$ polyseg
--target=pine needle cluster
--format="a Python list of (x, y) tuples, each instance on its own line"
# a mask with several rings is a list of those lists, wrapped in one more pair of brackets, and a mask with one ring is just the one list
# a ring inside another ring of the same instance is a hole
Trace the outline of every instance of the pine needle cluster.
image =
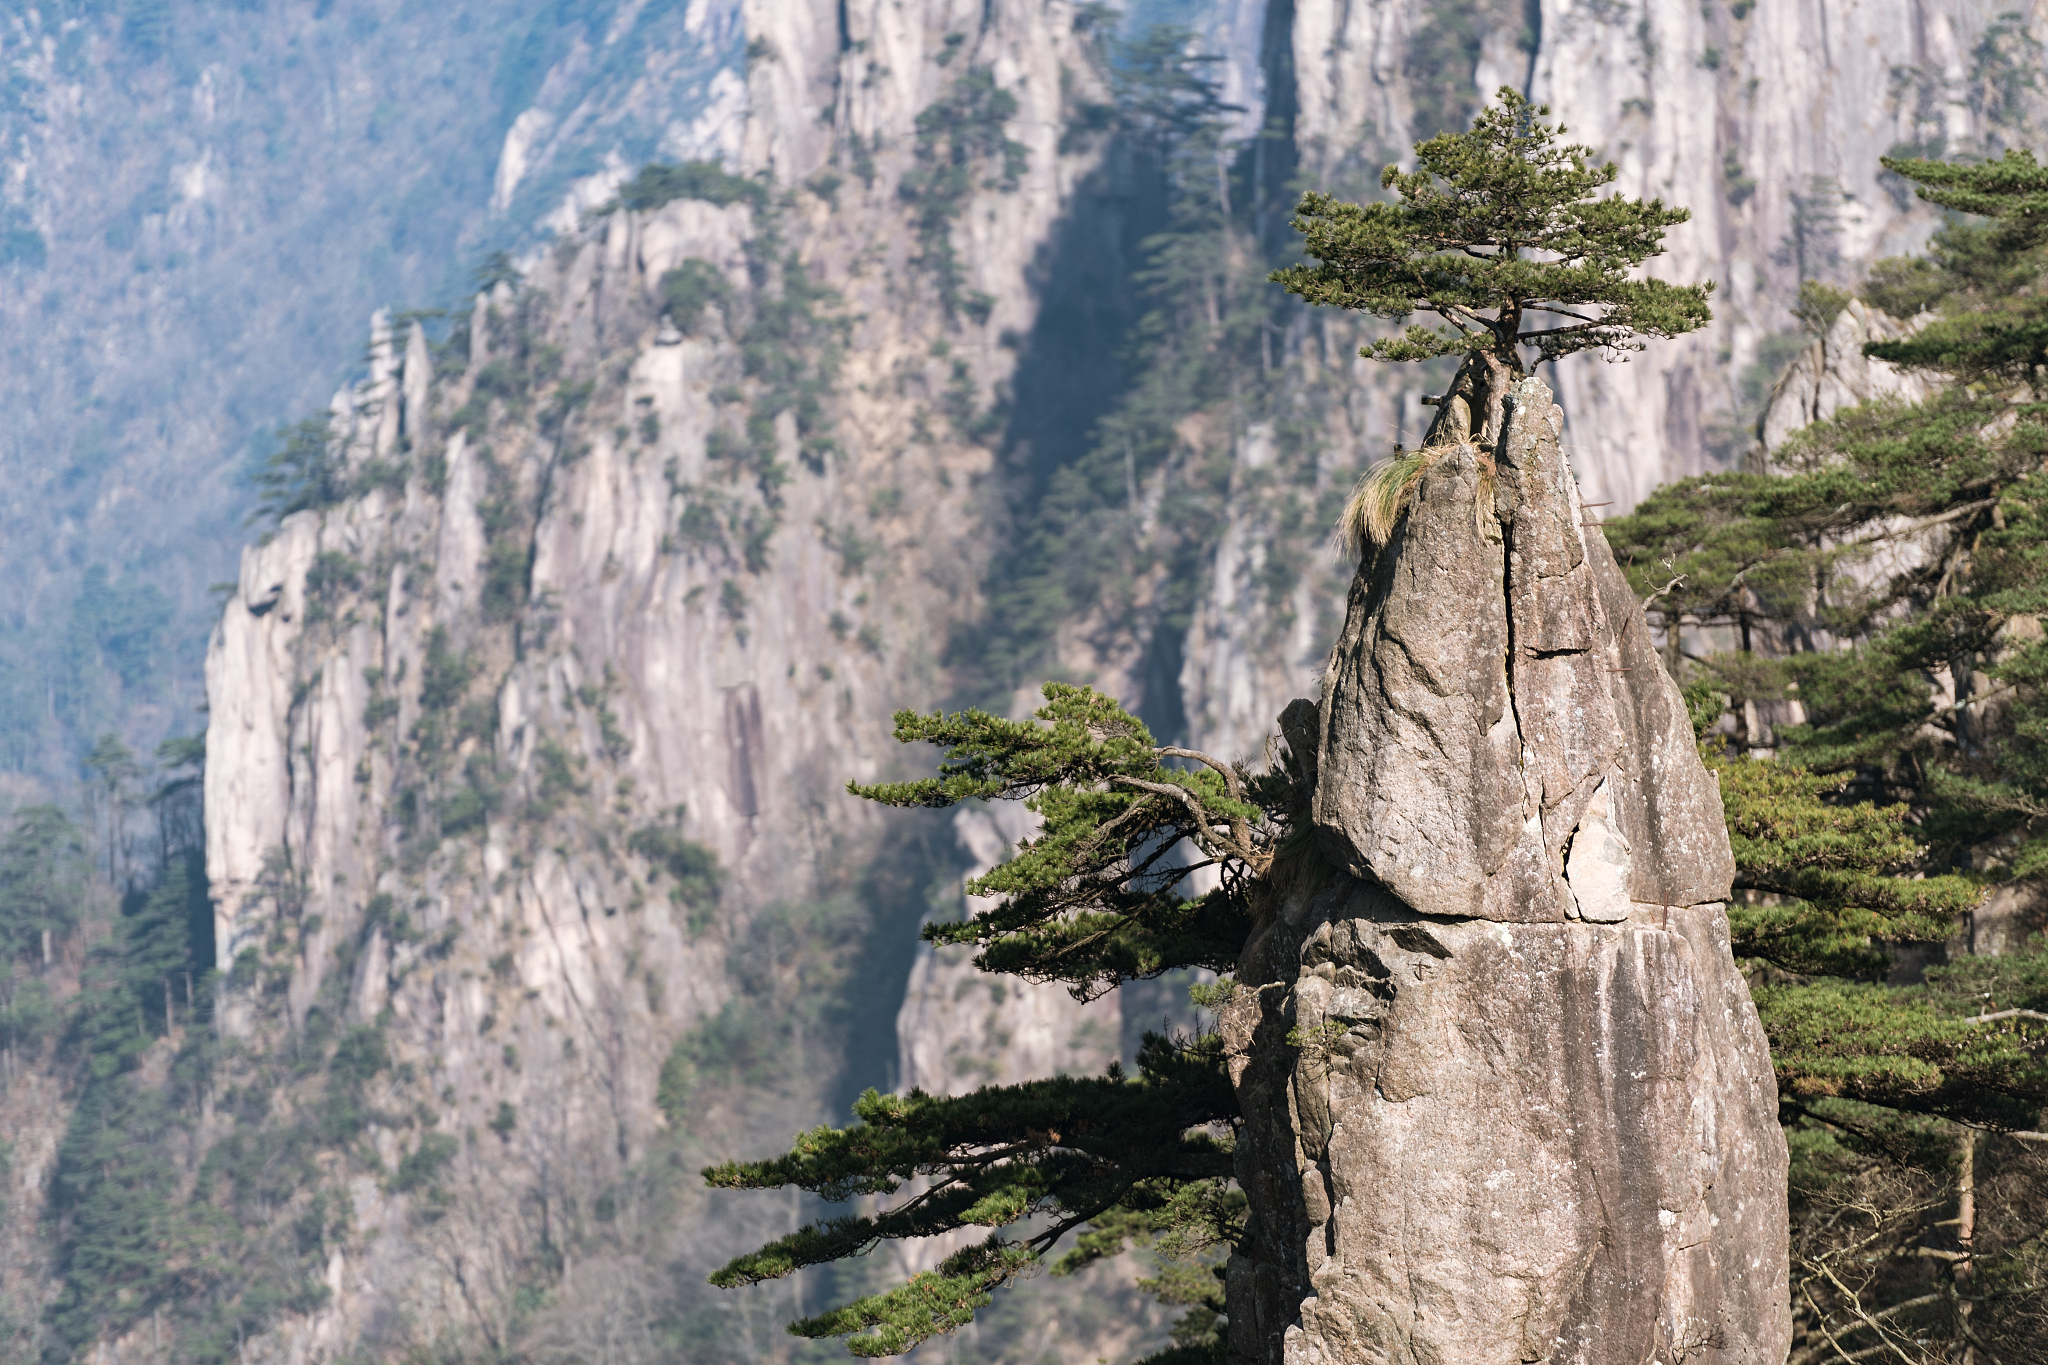
[(1865, 345), (1865, 353), (1896, 364), (1938, 370), (1961, 384), (2028, 385), (2037, 399), (2048, 376), (2048, 293), (2043, 290), (2044, 245), (2048, 245), (2048, 172), (2027, 149), (2012, 149), (1995, 161), (1964, 164), (1905, 158), (1882, 158), (1885, 169), (1915, 183), (1920, 198), (1946, 209), (1988, 220), (1980, 223), (1952, 222), (1935, 235), (1929, 257), (1917, 268), (1893, 262), (1880, 278), (1897, 293), (1918, 293), (1918, 298), (1902, 299), (1906, 316), (1925, 310), (1936, 315), (1909, 338)]
[(1865, 350), (1947, 381), (1927, 402), (1871, 402), (1809, 428), (1772, 456), (1774, 471), (1710, 475), (1663, 488), (1605, 530), (1658, 619), (1719, 774), (1738, 871), (1729, 924), (1772, 1048), (1793, 1160), (1795, 1358), (2034, 1359), (2048, 1338), (2039, 1305), (2048, 1277), (2048, 1169), (2035, 1139), (2048, 1098), (2048, 946), (2040, 938), (2003, 957), (1941, 959), (1967, 943), (1987, 893), (2004, 883), (2019, 897), (2048, 870), (2048, 495), (2048, 405), (2043, 403), (2048, 172), (2018, 153), (1972, 166), (1887, 159), (1932, 202), (1990, 219), (1945, 226), (1925, 257), (1879, 263), (1863, 291), (1884, 310), (1920, 320), (1915, 335)]
[[(863, 1094), (852, 1127), (811, 1130), (783, 1157), (707, 1168), (710, 1185), (733, 1189), (799, 1188), (829, 1202), (869, 1201), (871, 1211), (820, 1220), (725, 1266), (712, 1281), (730, 1288), (863, 1254), (884, 1242), (987, 1228), (988, 1234), (906, 1282), (790, 1325), (801, 1337), (845, 1337), (855, 1355), (893, 1355), (966, 1324), (998, 1288), (1038, 1267), (1070, 1233), (1079, 1239), (1054, 1269), (1067, 1274), (1129, 1245), (1158, 1243), (1182, 1257), (1234, 1238), (1243, 1200), (1233, 1189), (1236, 1105), (1216, 1034), (1184, 1039), (1147, 1034), (1131, 1076), (1115, 1063), (1104, 1077), (1060, 1077), (951, 1096)], [(967, 884), (967, 893), (995, 902), (966, 920), (927, 924), (927, 941), (975, 946), (981, 970), (1066, 985), (1078, 999), (1185, 966), (1231, 971), (1267, 895), (1264, 878), (1304, 808), (1300, 773), (1283, 754), (1267, 773), (1159, 742), (1117, 702), (1084, 686), (1047, 683), (1044, 706), (1021, 722), (978, 711), (896, 715), (897, 739), (944, 748), (937, 777), (848, 788), (856, 795), (900, 808), (945, 808), (972, 801), (1019, 800), (1040, 818), (1040, 832), (1017, 843), (1014, 857)], [(1221, 1289), (1203, 1268), (1169, 1263), (1153, 1292), (1187, 1308), (1179, 1349), (1213, 1355)], [(1196, 895), (1189, 880), (1212, 873), (1214, 887)]]

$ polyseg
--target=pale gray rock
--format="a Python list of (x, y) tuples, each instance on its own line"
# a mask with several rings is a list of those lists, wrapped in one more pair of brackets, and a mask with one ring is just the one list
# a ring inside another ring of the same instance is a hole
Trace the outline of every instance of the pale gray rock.
[(1720, 907), (1635, 907), (1626, 923), (1529, 925), (1421, 917), (1372, 884), (1344, 877), (1293, 895), (1244, 957), (1241, 994), (1223, 1020), (1244, 1117), (1239, 1168), (1253, 1207), (1251, 1234), (1229, 1268), (1232, 1360), (1303, 1365), (1428, 1362), (1463, 1365), (1639, 1365), (1645, 1361), (1777, 1365), (1789, 1344), (1785, 1162), (1767, 1043), (1733, 960)]
[[(1229, 1268), (1232, 1358), (1246, 1362), (1621, 1365), (1687, 1360), (1776, 1365), (1788, 1345), (1785, 1151), (1767, 1042), (1731, 954), (1723, 907), (1733, 870), (1717, 789), (1698, 759), (1685, 710), (1602, 536), (1588, 533), (1548, 389), (1531, 378), (1513, 384), (1479, 438), (1442, 445), (1390, 542), (1361, 565), (1319, 705), (1297, 701), (1280, 719), (1291, 748), (1312, 750), (1317, 851), (1276, 872), (1276, 911), (1248, 943), (1222, 1026), (1244, 1117), (1238, 1168), (1252, 1207), (1251, 1231)], [(1439, 429), (1467, 436), (1462, 405)]]
[(1932, 374), (1900, 367), (1862, 354), (1864, 344), (1896, 340), (1912, 335), (1925, 318), (1901, 322), (1853, 297), (1830, 325), (1825, 335), (1815, 340), (1793, 362), (1775, 386), (1758, 427), (1765, 461), (1797, 432), (1844, 409), (1880, 398), (1893, 398), (1909, 403), (1924, 401), (1938, 387)]
[(402, 369), (402, 396), (401, 435), (409, 442), (419, 440), (428, 432), (433, 379), (431, 355), (422, 325), (416, 320), (409, 325)]
[(1697, 904), (1725, 898), (1733, 871), (1714, 781), (1699, 765), (1683, 700), (1657, 660), (1640, 612), (1602, 537), (1590, 530), (1560, 446), (1561, 417), (1545, 385), (1528, 378), (1507, 391), (1501, 437), (1490, 451), (1469, 440), (1439, 447), (1391, 541), (1362, 564), (1324, 682), (1314, 817), (1327, 854), (1354, 875), (1373, 879), (1422, 912), (1527, 922), (1571, 919), (1575, 901), (1564, 877), (1567, 849), (1596, 790), (1607, 788), (1602, 825), (1636, 853), (1626, 874), (1629, 897), (1650, 904)]
[[(962, 338), (916, 270), (896, 180), (913, 162), (917, 118), (965, 69), (934, 60), (948, 33), (974, 27), (1033, 151), (1014, 193), (978, 184), (963, 205), (962, 252), (980, 282), (1003, 292), (971, 361), (982, 405), (1017, 362), (994, 338), (1030, 328), (1038, 302), (1022, 280), (1100, 154), (1060, 147), (1060, 109), (1089, 63), (1068, 9), (1006, 11), (984, 26), (972, 5), (808, 4), (748, 6), (749, 27), (777, 48), (757, 69), (759, 142), (784, 188), (830, 138), (807, 91), (838, 91), (877, 156), (877, 184), (846, 183), (836, 214), (814, 193), (784, 212), (781, 239), (841, 298), (852, 329), (831, 414), (840, 449), (829, 462), (800, 459), (790, 412), (773, 415), (790, 475), (757, 565), (734, 544), (690, 541), (677, 527), (693, 498), (732, 514), (766, 512), (763, 491), (719, 463), (714, 437), (751, 410), (723, 396), (749, 383), (732, 325), (716, 310), (675, 345), (658, 345), (663, 275), (688, 259), (709, 263), (745, 298), (763, 227), (749, 204), (679, 200), (582, 224), (473, 302), (467, 362), (435, 368), (422, 331), (375, 320), (368, 378), (336, 396), (333, 431), (353, 468), (379, 457), (403, 469), (403, 482), (294, 516), (248, 551), (209, 648), (205, 833), (220, 962), (267, 949), (285, 892), (306, 928), (288, 963), (286, 1017), (228, 991), (219, 1028), (235, 1046), (262, 1051), (316, 1009), (346, 1026), (376, 1023), (408, 1079), (393, 1084), (392, 1112), (432, 1112), (442, 1132), (483, 1135), (451, 1163), (449, 1210), (419, 1218), (416, 1198), (363, 1175), (350, 1183), (351, 1234), (335, 1254), (328, 1301), (249, 1342), (249, 1365), (330, 1359), (397, 1319), (423, 1334), (510, 1330), (506, 1313), (534, 1252), (536, 1189), (587, 1207), (664, 1146), (706, 1158), (776, 1151), (798, 1127), (846, 1117), (825, 1095), (843, 1040), (791, 1034), (804, 1085), (740, 1105), (717, 1086), (680, 1132), (654, 1103), (669, 1050), (759, 981), (756, 941), (823, 956), (789, 907), (848, 907), (851, 883), (896, 821), (842, 786), (907, 774), (887, 714), (940, 699), (930, 642), (977, 611), (988, 551), (971, 499), (993, 462), (983, 445), (919, 431), (941, 369), (934, 343)], [(1119, 1049), (1117, 1002), (1081, 1007), (1056, 988), (957, 990), (973, 971), (932, 956), (912, 983), (904, 1073), (947, 1075), (946, 1088), (1104, 1067)], [(663, 1292), (695, 1293), (711, 1263), (777, 1232), (789, 1207), (687, 1194), (661, 1252)], [(632, 834), (660, 825), (713, 852), (725, 877), (715, 905), (673, 903), (670, 879), (631, 847)], [(469, 716), (432, 773), (415, 746), (436, 654), (474, 674), (449, 718)], [(478, 383), (493, 360), (514, 377), (536, 347), (550, 348), (582, 407), (547, 420), (557, 388), (537, 378), (525, 407)], [(489, 774), (502, 799), (462, 831), (431, 822), (473, 772)], [(412, 1150), (414, 1131), (373, 1121), (364, 1138), (389, 1170)], [(566, 1271), (548, 1313), (555, 1327), (594, 1320)], [(539, 802), (548, 762), (572, 771), (571, 789)], [(877, 549), (863, 567), (833, 549), (854, 534)], [(863, 89), (859, 78), (884, 49), (896, 74)]]

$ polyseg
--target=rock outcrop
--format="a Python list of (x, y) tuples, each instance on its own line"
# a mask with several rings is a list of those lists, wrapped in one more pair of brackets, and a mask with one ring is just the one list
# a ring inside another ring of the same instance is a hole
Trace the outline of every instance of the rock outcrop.
[(1602, 537), (1588, 533), (1548, 389), (1532, 378), (1509, 390), (1495, 440), (1444, 442), (1390, 541), (1362, 564), (1319, 702), (1290, 710), (1289, 743), (1312, 750), (1317, 851), (1277, 874), (1274, 913), (1248, 944), (1223, 1026), (1245, 1118), (1239, 1170), (1252, 1204), (1252, 1233), (1230, 1267), (1232, 1358), (1289, 1365), (1430, 1361), (1475, 1365), (1672, 1365), (1688, 1359), (1776, 1365), (1789, 1342), (1784, 1148), (1766, 1040), (1731, 955), (1723, 907), (1733, 868), (1715, 784), (1699, 762), (1684, 707)]
[(1763, 464), (1798, 431), (1850, 407), (1879, 398), (1895, 398), (1908, 403), (1923, 401), (1936, 391), (1935, 377), (1926, 372), (1907, 369), (1862, 354), (1867, 343), (1902, 339), (1917, 330), (1917, 320), (1901, 321), (1852, 297), (1822, 335), (1800, 353), (1776, 383), (1759, 423), (1760, 460)]
[[(942, 825), (917, 834), (842, 788), (903, 770), (888, 712), (940, 700), (946, 628), (977, 611), (986, 553), (972, 507), (993, 455), (963, 430), (1017, 363), (1001, 336), (1031, 327), (1034, 295), (1017, 286), (1101, 152), (1061, 144), (1062, 103), (1091, 93), (1083, 35), (1063, 5), (958, 26), (953, 8), (751, 5), (748, 25), (783, 45), (756, 65), (749, 170), (772, 169), (773, 186), (734, 177), (702, 197), (594, 216), (473, 303), (465, 337), (436, 353), (418, 329), (374, 328), (369, 379), (337, 396), (335, 432), (351, 495), (292, 514), (244, 558), (208, 655), (206, 830), (221, 963), (241, 965), (223, 992), (222, 1032), (253, 1054), (345, 1028), (375, 1029), (393, 1062), (388, 1098), (361, 1134), (386, 1171), (438, 1161), (431, 1179), (345, 1175), (351, 1231), (334, 1253), (329, 1297), (248, 1346), (250, 1361), (293, 1360), (452, 1335), (574, 1342), (609, 1308), (544, 1267), (552, 1248), (736, 1358), (774, 1359), (781, 1335), (745, 1336), (802, 1310), (802, 1284), (713, 1298), (702, 1276), (725, 1256), (790, 1229), (793, 1205), (703, 1196), (689, 1174), (711, 1157), (769, 1151), (800, 1126), (845, 1116), (827, 1091), (851, 1061), (880, 1083), (925, 886), (956, 886), (956, 842)], [(990, 117), (1017, 145), (1014, 183), (975, 179), (953, 207), (975, 239), (956, 286), (989, 285), (987, 309), (950, 309), (918, 253), (898, 184), (917, 160), (920, 116), (991, 67), (1015, 100)], [(873, 151), (863, 177), (816, 179), (819, 99)], [(1117, 1048), (1112, 1004), (1106, 1040), (1075, 1038), (1056, 1008), (1033, 1016), (1057, 1064), (1098, 1071)], [(669, 1191), (677, 1211), (630, 1234), (612, 1215), (644, 1178)], [(536, 1316), (518, 1297), (539, 1283), (562, 1291)], [(979, 1037), (962, 1065), (1008, 1065)], [(857, 47), (797, 43), (846, 25)], [(998, 1035), (1007, 1002), (979, 997)], [(858, 57), (887, 49), (894, 75)]]

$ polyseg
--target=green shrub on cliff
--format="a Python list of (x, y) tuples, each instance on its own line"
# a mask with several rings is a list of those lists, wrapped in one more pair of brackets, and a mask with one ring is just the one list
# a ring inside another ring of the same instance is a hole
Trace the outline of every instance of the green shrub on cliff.
[(760, 181), (730, 173), (713, 161), (692, 161), (680, 163), (650, 163), (622, 185), (615, 200), (598, 211), (605, 212), (615, 207), (642, 211), (656, 209), (678, 199), (694, 199), (722, 206), (743, 202), (760, 209), (767, 201), (768, 187)]
[(1898, 364), (1939, 370), (1960, 384), (2029, 385), (2037, 399), (2048, 376), (2048, 302), (2039, 290), (2048, 238), (2048, 172), (2028, 150), (2012, 149), (1997, 160), (1965, 165), (1910, 158), (1882, 158), (1886, 170), (1916, 184), (1919, 197), (1952, 212), (1978, 216), (1981, 223), (1951, 222), (1935, 235), (1925, 263), (1888, 262), (1882, 276), (1892, 311), (1905, 318), (1927, 309), (1937, 315), (1910, 337), (1865, 345), (1866, 354)]
[(276, 432), (274, 449), (264, 458), (251, 477), (259, 496), (250, 522), (279, 521), (299, 511), (325, 508), (341, 502), (352, 493), (345, 456), (332, 429), (331, 416), (322, 412)]

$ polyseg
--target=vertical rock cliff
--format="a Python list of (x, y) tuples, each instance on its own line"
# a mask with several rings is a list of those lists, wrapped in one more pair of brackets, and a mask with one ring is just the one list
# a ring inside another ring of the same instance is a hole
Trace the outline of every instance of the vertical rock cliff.
[(1230, 1268), (1232, 1358), (1272, 1362), (1393, 1361), (1667, 1363), (1698, 1357), (1776, 1365), (1789, 1343), (1784, 1147), (1767, 1044), (1730, 951), (1723, 906), (1733, 869), (1715, 785), (1696, 757), (1685, 709), (1602, 538), (1590, 534), (1560, 443), (1561, 415), (1538, 379), (1512, 389), (1503, 423), (1472, 442), (1446, 435), (1392, 539), (1361, 565), (1306, 744), (1313, 743), (1317, 853), (1279, 875), (1275, 916), (1249, 942), (1223, 1025), (1246, 1122), (1239, 1169), (1252, 1205), (1251, 1235)]
[[(722, 171), (588, 221), (483, 294), (438, 354), (419, 327), (373, 329), (369, 378), (334, 401), (339, 501), (312, 493), (244, 561), (208, 656), (207, 831), (227, 1034), (254, 1049), (324, 1049), (350, 1030), (373, 1030), (391, 1068), (356, 1155), (332, 1173), (353, 1214), (327, 1271), (330, 1294), (251, 1358), (393, 1348), (453, 1331), (497, 1344), (571, 1342), (613, 1310), (668, 1321), (721, 1359), (772, 1355), (795, 1299), (702, 1303), (701, 1272), (747, 1239), (787, 1230), (795, 1208), (707, 1207), (686, 1176), (704, 1157), (781, 1143), (791, 1127), (828, 1117), (826, 1086), (853, 1061), (859, 1027), (885, 1050), (928, 881), (937, 906), (958, 895), (950, 834), (891, 831), (842, 786), (897, 770), (889, 711), (939, 701), (946, 628), (974, 614), (987, 556), (976, 513), (991, 461), (976, 425), (1015, 358), (998, 340), (1032, 326), (1027, 276), (1098, 150), (1061, 144), (1067, 103), (1089, 97), (1095, 68), (1082, 15), (1062, 3), (998, 13), (938, 3), (926, 7), (761, 5), (746, 14), (756, 44), (743, 175)], [(1048, 1065), (1103, 1065), (1117, 1037), (1081, 1041), (1057, 1005), (1043, 1022)], [(623, 1283), (647, 1302), (623, 1311), (596, 1287)]]
[[(381, 302), (440, 303), (485, 252), (527, 246), (573, 184), (596, 170), (711, 153), (745, 86), (739, 0), (602, 0), (567, 8), (534, 0), (209, 5), (191, 0), (145, 0), (138, 4), (17, 6), (0, 19), (0, 55), (10, 94), (0, 102), (0, 317), (12, 337), (0, 388), (9, 415), (0, 443), (11, 472), (0, 498), (0, 558), (15, 595), (0, 629), (0, 762), (61, 784), (75, 774), (77, 754), (110, 729), (143, 753), (167, 733), (196, 733), (206, 629), (218, 608), (206, 585), (231, 576), (250, 505), (245, 472), (268, 427), (303, 415), (361, 355), (360, 321)], [(81, 651), (60, 644), (110, 594), (131, 624)]]

